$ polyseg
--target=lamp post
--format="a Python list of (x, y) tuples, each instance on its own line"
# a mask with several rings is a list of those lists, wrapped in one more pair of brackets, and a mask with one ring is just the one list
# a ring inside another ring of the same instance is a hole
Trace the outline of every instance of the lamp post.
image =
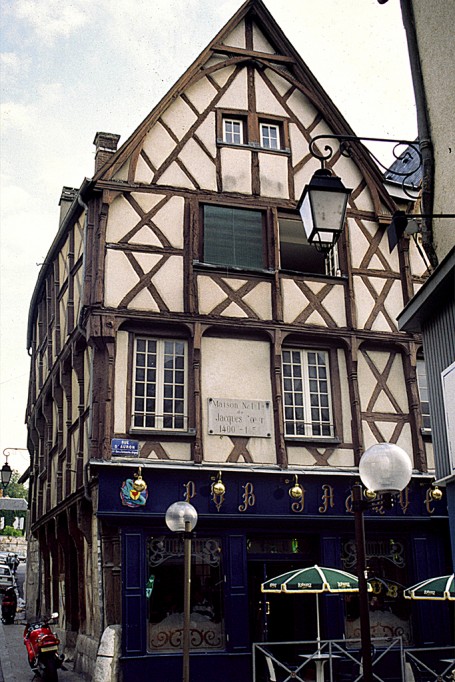
[(360, 460), (359, 467), (359, 474), (362, 482), (367, 489), (365, 499), (362, 493), (362, 486), (358, 483), (352, 487), (352, 505), (355, 521), (355, 536), (359, 585), (360, 625), (362, 665), (363, 682), (373, 682), (371, 639), (368, 595), (364, 517), (364, 510), (370, 507), (379, 498), (385, 504), (391, 504), (392, 495), (396, 495), (406, 487), (411, 479), (412, 467), (410, 459), (406, 452), (396, 445), (388, 443), (379, 443), (367, 449)]
[(183, 501), (179, 501), (170, 505), (166, 512), (165, 520), (168, 527), (171, 531), (183, 533), (184, 543), (184, 611), (183, 634), (182, 648), (183, 660), (183, 682), (189, 682), (190, 621), (191, 572), (191, 544), (193, 531), (197, 523), (198, 516), (196, 510), (190, 503)]

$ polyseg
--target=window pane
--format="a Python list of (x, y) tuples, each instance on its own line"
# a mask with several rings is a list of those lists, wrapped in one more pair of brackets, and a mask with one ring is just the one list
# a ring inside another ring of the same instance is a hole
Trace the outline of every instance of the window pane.
[(287, 435), (303, 435), (316, 437), (333, 436), (328, 377), (328, 355), (322, 351), (310, 351), (302, 349), (283, 350), (282, 359), (283, 391), (283, 399), (285, 407), (285, 431)]
[[(184, 553), (183, 540), (172, 536), (156, 536), (147, 538), (147, 572), (149, 592), (147, 598), (147, 647), (149, 651), (160, 652), (179, 652), (182, 648), (183, 616), (183, 599)], [(225, 648), (225, 631), (224, 627), (222, 551), (221, 543), (218, 538), (206, 538), (196, 537), (192, 543), (192, 572), (190, 634), (190, 646), (193, 651), (219, 650)]]
[[(143, 339), (137, 338), (136, 343), (133, 406), (134, 404), (133, 426), (137, 428), (172, 429), (183, 429), (186, 425), (185, 405), (185, 386), (186, 342), (181, 340), (159, 339)], [(178, 359), (179, 371), (173, 370)], [(146, 352), (138, 352), (139, 348), (146, 349)], [(178, 422), (174, 419), (178, 413)], [(162, 418), (165, 413), (167, 418)]]
[(223, 119), (223, 139), (225, 143), (232, 144), (243, 144), (243, 125), (241, 120), (229, 119)]
[(259, 268), (264, 267), (263, 256), (263, 220), (261, 211), (239, 209), (206, 205), (204, 209), (204, 262), (220, 265), (230, 265), (234, 267)]

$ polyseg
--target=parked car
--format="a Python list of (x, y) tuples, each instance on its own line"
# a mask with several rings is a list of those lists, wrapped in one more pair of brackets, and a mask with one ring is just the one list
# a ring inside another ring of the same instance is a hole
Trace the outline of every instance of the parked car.
[(15, 579), (10, 567), (6, 564), (2, 563), (4, 564), (0, 564), (0, 591), (4, 591), (10, 587), (14, 587), (15, 583)]

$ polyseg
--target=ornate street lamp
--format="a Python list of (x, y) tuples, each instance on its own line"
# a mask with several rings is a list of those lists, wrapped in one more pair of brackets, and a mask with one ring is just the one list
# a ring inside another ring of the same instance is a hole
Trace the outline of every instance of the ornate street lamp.
[(12, 474), (12, 470), (7, 460), (7, 455), (5, 455), (6, 462), (5, 463), (2, 467), (0, 471), (1, 475), (1, 485), (3, 493), (3, 495), (5, 491), (10, 482)]
[(299, 210), (309, 244), (314, 245), (319, 251), (326, 252), (330, 251), (336, 243), (343, 230), (346, 218), (347, 202), (352, 190), (346, 188), (338, 177), (332, 174), (330, 170), (323, 167), (315, 172), (308, 185), (306, 185), (298, 205)]
[(183, 655), (183, 682), (189, 682), (189, 657), (190, 629), (191, 563), (191, 544), (193, 531), (197, 523), (198, 517), (196, 509), (190, 503), (183, 501), (179, 501), (170, 505), (166, 512), (165, 518), (166, 524), (171, 531), (183, 533), (184, 543), (184, 612), (183, 635), (182, 649)]
[(373, 682), (371, 640), (366, 561), (366, 549), (363, 511), (379, 500), (386, 506), (391, 506), (392, 496), (402, 491), (409, 483), (412, 473), (412, 467), (410, 459), (406, 452), (398, 446), (388, 443), (379, 443), (367, 449), (360, 460), (359, 467), (360, 478), (367, 489), (364, 496), (361, 484), (355, 484), (352, 489), (352, 504), (355, 520), (355, 536), (357, 559), (357, 568), (359, 583), (359, 595), (361, 642), (363, 682)]

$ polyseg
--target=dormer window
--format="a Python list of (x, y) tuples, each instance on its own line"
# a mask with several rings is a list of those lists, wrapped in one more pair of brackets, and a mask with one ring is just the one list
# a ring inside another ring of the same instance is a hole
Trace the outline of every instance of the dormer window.
[(240, 145), (244, 143), (244, 137), (243, 132), (244, 124), (241, 119), (227, 118), (223, 118), (223, 141), (228, 144), (235, 144)]
[(268, 149), (272, 149), (277, 150), (281, 148), (280, 135), (280, 130), (279, 125), (270, 123), (260, 123), (260, 144), (262, 148)]

